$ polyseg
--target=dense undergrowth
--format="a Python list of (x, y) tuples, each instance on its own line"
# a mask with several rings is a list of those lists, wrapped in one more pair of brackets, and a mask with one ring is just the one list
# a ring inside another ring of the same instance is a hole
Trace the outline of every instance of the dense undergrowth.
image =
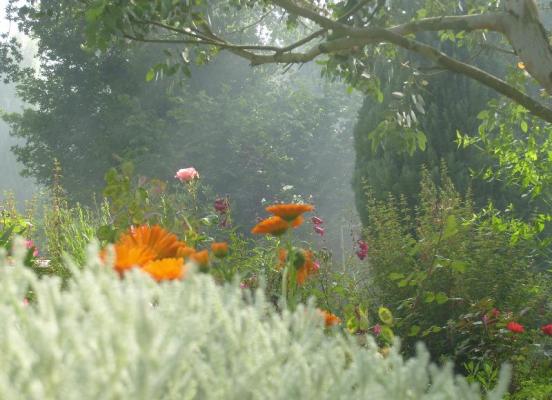
[[(59, 398), (60, 393), (87, 398), (317, 398), (356, 397), (400, 399), (497, 397), (505, 381), (498, 373), (506, 365), (513, 367), (508, 394), (513, 399), (550, 399), (552, 316), (550, 274), (533, 238), (514, 238), (510, 231), (497, 228), (492, 214), (475, 214), (469, 194), (461, 197), (443, 171), (441, 185), (435, 185), (426, 173), (421, 185), (420, 206), (412, 211), (401, 198), (367, 202), (368, 224), (341, 266), (324, 246), (324, 216), (317, 214), (314, 206), (305, 203), (275, 204), (266, 208), (268, 215), (251, 230), (253, 237), (232, 224), (232, 209), (239, 206), (226, 197), (210, 196), (194, 168), (179, 170), (174, 184), (135, 176), (129, 164), (108, 172), (104, 201), (94, 209), (67, 203), (61, 185), (55, 185), (40, 218), (19, 214), (13, 204), (2, 205), (1, 241), (9, 257), (3, 259), (2, 282), (5, 366), (2, 398)], [(25, 255), (11, 249), (16, 235), (25, 237)], [(454, 380), (450, 367), (480, 389), (468, 389), (463, 380)], [(86, 250), (89, 242), (99, 243), (101, 249)], [(428, 361), (447, 366), (443, 370), (428, 366)], [(420, 350), (419, 341), (429, 350)]]

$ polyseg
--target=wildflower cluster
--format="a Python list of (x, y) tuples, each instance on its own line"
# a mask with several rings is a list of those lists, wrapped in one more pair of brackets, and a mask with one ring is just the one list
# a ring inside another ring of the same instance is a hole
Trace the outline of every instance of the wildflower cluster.
[[(114, 246), (115, 253), (114, 268), (122, 277), (129, 269), (137, 268), (147, 273), (156, 280), (160, 281), (181, 279), (185, 277), (190, 263), (196, 264), (201, 271), (207, 271), (210, 264), (209, 250), (198, 250), (179, 240), (176, 236), (157, 225), (153, 226), (144, 225), (132, 228), (121, 236)], [(220, 242), (211, 244), (212, 253), (218, 258), (224, 258), (229, 252), (227, 243)], [(105, 259), (107, 253), (104, 249), (101, 257)]]
[[(283, 271), (282, 278), (282, 299), (286, 305), (292, 309), (296, 306), (297, 296), (297, 289), (305, 284), (308, 278), (319, 271), (320, 265), (314, 258), (313, 252), (311, 250), (299, 248), (292, 246), (291, 242), (287, 241), (286, 245), (278, 249), (278, 264), (276, 270)], [(301, 225), (304, 221), (303, 214), (314, 210), (314, 206), (307, 204), (277, 204), (266, 207), (266, 211), (274, 215), (261, 221), (251, 230), (255, 234), (266, 234), (278, 237), (281, 236), (291, 228), (295, 228)], [(323, 310), (319, 310), (325, 321), (327, 327), (341, 324), (341, 319), (328, 311)], [(315, 231), (321, 235), (325, 234), (322, 226), (323, 222), (321, 218), (314, 216), (311, 220), (314, 225)]]

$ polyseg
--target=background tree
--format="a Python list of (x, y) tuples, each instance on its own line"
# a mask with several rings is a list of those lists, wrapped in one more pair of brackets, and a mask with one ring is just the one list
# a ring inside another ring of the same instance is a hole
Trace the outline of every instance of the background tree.
[[(457, 141), (458, 133), (475, 135), (479, 124), (477, 116), (486, 107), (489, 100), (497, 97), (493, 91), (463, 76), (438, 68), (433, 68), (418, 57), (409, 57), (410, 63), (421, 65), (416, 72), (424, 79), (412, 81), (412, 71), (401, 69), (397, 62), (379, 62), (375, 70), (381, 84), (384, 100), (380, 102), (372, 94), (365, 97), (355, 129), (355, 147), (356, 153), (354, 185), (357, 208), (365, 225), (368, 219), (366, 207), (368, 186), (372, 196), (383, 201), (391, 194), (397, 198), (404, 195), (412, 208), (418, 203), (422, 165), (435, 182), (439, 182), (442, 163), (447, 165), (448, 173), (455, 186), (462, 192), (470, 191), (477, 207), (485, 206), (490, 199), (501, 209), (513, 201), (519, 204), (520, 194), (514, 190), (506, 188), (503, 182), (488, 182), (481, 178), (480, 170), (493, 163), (491, 157), (474, 148), (459, 148)], [(402, 143), (391, 130), (400, 131), (411, 126), (416, 126), (422, 139), (420, 145), (424, 150), (412, 148), (411, 152), (405, 152)], [(489, 57), (488, 49), (482, 48), (477, 62), (489, 70), (497, 72), (512, 62), (511, 57)], [(470, 54), (464, 49), (454, 49), (450, 42), (458, 42), (453, 36), (441, 44), (434, 41), (433, 46), (447, 48), (449, 53), (455, 52), (457, 57), (466, 58)], [(387, 125), (390, 114), (398, 121), (397, 115), (404, 115), (399, 124)], [(384, 137), (380, 136), (382, 125), (386, 127)]]
[(84, 21), (71, 14), (71, 2), (44, 1), (40, 12), (26, 7), (18, 9), (16, 18), (22, 29), (39, 43), (38, 51), (41, 61), (39, 74), (19, 74), (18, 92), (30, 107), (21, 112), (5, 116), (15, 136), (25, 140), (15, 150), (27, 173), (50, 185), (53, 160), (58, 158), (63, 170), (62, 183), (73, 200), (86, 203), (102, 190), (105, 171), (125, 160), (134, 161), (138, 174), (172, 180), (176, 169), (192, 165), (199, 170), (203, 181), (218, 195), (229, 195), (234, 204), (238, 224), (250, 227), (262, 207), (262, 200), (270, 201), (295, 194), (314, 201), (323, 215), (334, 215), (337, 208), (352, 203), (349, 178), (352, 167), (352, 124), (358, 97), (346, 94), (341, 85), (321, 82), (317, 77), (319, 70), (311, 66), (282, 75), (272, 65), (250, 72), (243, 60), (225, 54), (203, 68), (190, 67), (192, 75), (185, 81), (165, 77), (171, 71), (156, 63), (171, 46), (125, 47), (94, 53), (82, 48)]

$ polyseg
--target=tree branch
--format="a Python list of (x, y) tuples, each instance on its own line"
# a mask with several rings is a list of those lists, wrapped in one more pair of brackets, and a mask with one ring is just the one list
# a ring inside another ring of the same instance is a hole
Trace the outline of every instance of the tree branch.
[[(198, 44), (206, 43), (226, 49), (250, 61), (252, 65), (271, 63), (307, 63), (323, 53), (346, 52), (358, 47), (386, 42), (416, 53), (451, 71), (465, 75), (493, 89), (528, 109), (533, 114), (552, 123), (552, 110), (500, 79), (478, 68), (452, 58), (433, 47), (404, 36), (422, 32), (447, 30), (460, 31), (489, 30), (504, 34), (510, 42), (516, 53), (526, 65), (526, 69), (543, 87), (552, 93), (552, 52), (538, 16), (528, 10), (528, 5), (532, 0), (506, 0), (506, 12), (497, 12), (474, 15), (446, 16), (419, 20), (387, 28), (373, 27), (355, 27), (342, 23), (344, 16), (336, 21), (326, 17), (310, 9), (300, 6), (293, 0), (272, 0), (271, 2), (289, 13), (311, 20), (323, 28), (290, 45), (284, 47), (245, 45), (236, 45), (228, 42), (214, 34), (206, 22), (201, 25), (202, 32), (185, 30), (150, 21), (153, 25), (196, 38), (201, 40)], [(295, 52), (291, 51), (322, 35), (330, 29), (341, 34), (341, 38), (316, 45), (304, 52)], [(354, 8), (354, 13), (371, 0), (364, 0), (359, 7)], [(271, 52), (274, 54), (261, 54), (257, 52)]]
[(429, 59), (451, 71), (467, 76), (491, 88), (509, 98), (529, 110), (533, 114), (552, 124), (552, 110), (504, 81), (478, 68), (452, 58), (430, 46), (392, 33), (395, 37), (389, 37), (389, 42), (408, 50), (419, 54)]

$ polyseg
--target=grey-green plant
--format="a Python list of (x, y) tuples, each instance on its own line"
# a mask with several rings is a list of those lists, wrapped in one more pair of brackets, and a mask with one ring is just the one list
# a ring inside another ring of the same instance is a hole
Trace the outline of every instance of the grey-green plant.
[[(66, 267), (73, 272), (65, 290), (59, 277), (39, 278), (21, 265), (24, 250), (20, 242), (11, 261), (0, 253), (0, 398), (13, 400), (78, 399), (321, 399), (359, 398), (372, 399), (428, 399), (473, 400), (481, 398), (479, 388), (454, 375), (450, 366), (441, 368), (430, 365), (428, 353), (420, 347), (417, 357), (406, 360), (399, 355), (397, 347), (393, 347), (387, 357), (380, 355), (371, 339), (365, 347), (360, 347), (354, 338), (335, 332), (325, 332), (321, 318), (311, 306), (301, 307), (292, 313), (276, 313), (259, 292), (249, 296), (235, 285), (219, 286), (207, 275), (191, 272), (185, 280), (159, 284), (139, 271), (128, 273), (123, 280), (99, 259), (97, 246), (90, 246), (87, 264), (81, 268), (69, 263)], [(487, 396), (489, 400), (499, 400), (507, 389), (507, 373), (503, 370), (496, 389)], [(30, 289), (34, 294), (31, 304), (23, 303)]]

